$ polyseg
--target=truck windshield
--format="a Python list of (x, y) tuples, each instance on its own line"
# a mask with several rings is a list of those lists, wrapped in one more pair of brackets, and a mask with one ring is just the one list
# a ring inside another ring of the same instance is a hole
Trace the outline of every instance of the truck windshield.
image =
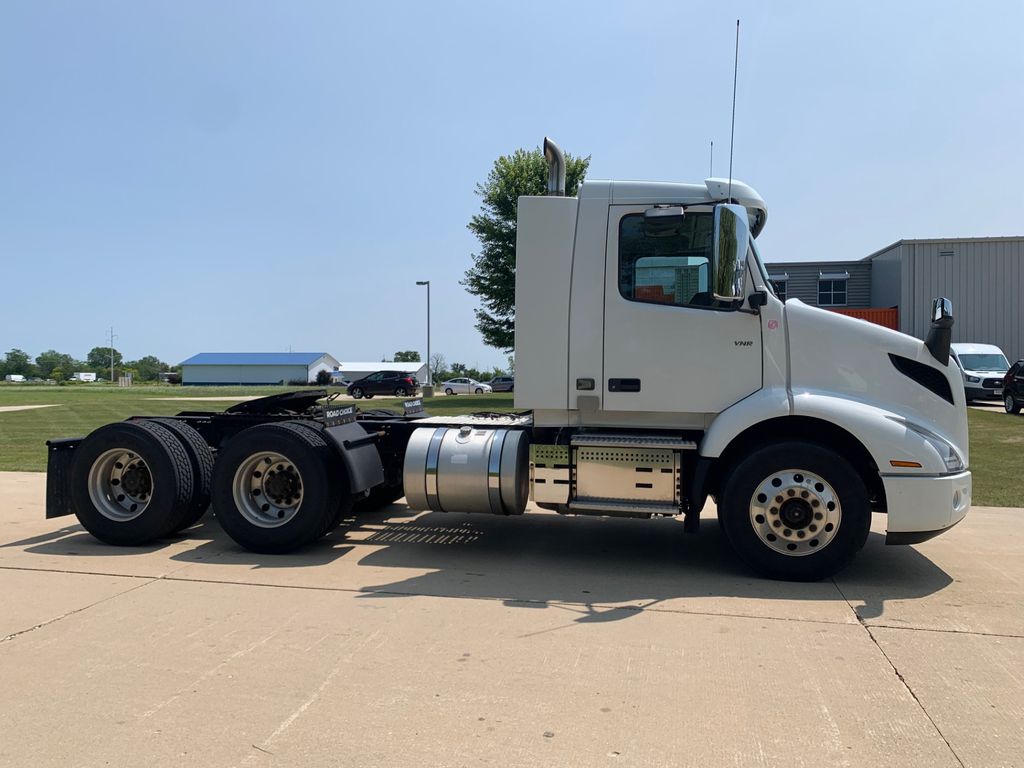
[(1002, 354), (960, 354), (959, 356), (965, 370), (975, 371), (996, 372), (1004, 372), (1008, 370), (1009, 366), (1008, 362)]

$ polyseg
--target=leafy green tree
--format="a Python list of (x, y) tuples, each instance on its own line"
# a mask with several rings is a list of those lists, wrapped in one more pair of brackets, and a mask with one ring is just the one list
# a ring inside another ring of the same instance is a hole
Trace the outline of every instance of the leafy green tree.
[(36, 374), (30, 356), (21, 349), (15, 348), (7, 352), (3, 363), (2, 372), (5, 376), (9, 374), (30, 376)]
[[(92, 370), (98, 373), (109, 373), (111, 366), (111, 351), (109, 347), (94, 347), (88, 352), (86, 360), (87, 366)], [(122, 354), (114, 348), (113, 354), (115, 367), (120, 367), (122, 364)]]
[(419, 352), (413, 350), (397, 351), (394, 356), (394, 362), (420, 362), (421, 360)]
[(59, 368), (63, 371), (69, 371), (74, 368), (75, 362), (71, 356), (51, 349), (44, 352), (37, 356), (35, 362), (40, 376), (44, 378), (51, 378), (54, 369)]
[(154, 356), (148, 355), (138, 360), (125, 362), (125, 367), (135, 370), (135, 379), (139, 381), (157, 381), (159, 373), (167, 368), (167, 365)]
[[(545, 195), (548, 172), (542, 149), (536, 148), (532, 150), (519, 149), (496, 160), (485, 182), (476, 186), (476, 193), (482, 198), (481, 211), (472, 217), (468, 227), (480, 242), (480, 251), (473, 255), (474, 265), (468, 270), (462, 283), (470, 293), (479, 297), (483, 306), (475, 310), (477, 321), (476, 326), (487, 345), (509, 351), (514, 345), (515, 282), (515, 255), (517, 202), (520, 195)], [(566, 195), (575, 195), (587, 172), (591, 157), (580, 158), (566, 154)]]

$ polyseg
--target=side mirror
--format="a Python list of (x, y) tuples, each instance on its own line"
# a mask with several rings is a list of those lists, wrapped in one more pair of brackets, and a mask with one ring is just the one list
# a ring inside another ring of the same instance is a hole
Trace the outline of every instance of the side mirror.
[(714, 208), (714, 227), (712, 264), (713, 286), (712, 292), (715, 299), (725, 301), (735, 301), (743, 298), (746, 257), (749, 248), (750, 236), (746, 210), (743, 206), (732, 204), (720, 204)]
[(682, 226), (685, 214), (684, 209), (680, 206), (655, 206), (644, 211), (644, 236), (654, 238), (678, 236), (682, 231)]
[(951, 301), (947, 298), (940, 297), (933, 300), (931, 317), (932, 321), (924, 344), (935, 359), (944, 366), (948, 364), (950, 357), (951, 330), (954, 323)]

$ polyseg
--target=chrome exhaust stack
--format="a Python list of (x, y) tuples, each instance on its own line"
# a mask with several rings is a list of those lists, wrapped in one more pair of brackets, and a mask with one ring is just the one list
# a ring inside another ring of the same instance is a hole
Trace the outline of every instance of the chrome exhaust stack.
[(543, 152), (548, 165), (547, 196), (566, 196), (566, 167), (564, 153), (558, 145), (547, 137), (544, 137)]

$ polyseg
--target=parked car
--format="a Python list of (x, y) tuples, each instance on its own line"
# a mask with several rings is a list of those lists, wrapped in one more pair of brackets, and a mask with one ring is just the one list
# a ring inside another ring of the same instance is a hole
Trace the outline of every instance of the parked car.
[(1004, 354), (997, 346), (987, 344), (957, 343), (950, 346), (951, 355), (961, 370), (967, 402), (977, 399), (997, 399), (1002, 398), (1003, 378), (1009, 368), (1009, 364)]
[(352, 382), (347, 388), (347, 393), (355, 399), (370, 398), (376, 395), (386, 395), (400, 397), (407, 397), (415, 394), (419, 388), (419, 382), (413, 374), (405, 372), (389, 371), (379, 371)]
[(493, 378), (487, 382), (494, 392), (502, 392), (506, 391), (510, 392), (514, 391), (514, 376), (499, 376)]
[(1024, 406), (1024, 359), (1015, 362), (1004, 375), (1003, 382), (1003, 392), (1004, 406), (1007, 413), (1018, 414)]
[(460, 394), (471, 394), (469, 393), (482, 394), (492, 392), (492, 387), (488, 384), (484, 383), (465, 377), (459, 377), (444, 382), (440, 385), (440, 389), (447, 395)]

